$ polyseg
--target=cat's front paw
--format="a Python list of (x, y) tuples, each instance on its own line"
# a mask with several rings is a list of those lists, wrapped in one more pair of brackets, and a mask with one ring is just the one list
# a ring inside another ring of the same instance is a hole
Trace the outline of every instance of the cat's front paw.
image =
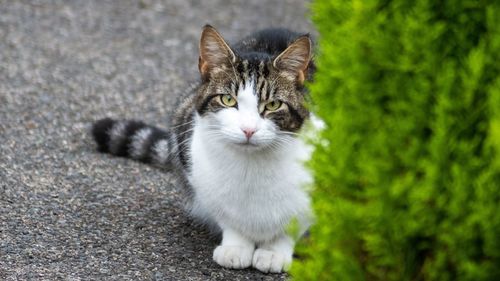
[(239, 269), (246, 268), (251, 266), (254, 249), (250, 247), (236, 246), (221, 246), (216, 247), (213, 253), (213, 258), (215, 262), (224, 267), (235, 269)]
[(267, 273), (269, 272), (274, 273), (280, 273), (288, 269), (292, 261), (292, 257), (276, 251), (261, 249), (257, 249), (254, 254), (252, 263), (253, 267), (257, 269), (262, 272)]

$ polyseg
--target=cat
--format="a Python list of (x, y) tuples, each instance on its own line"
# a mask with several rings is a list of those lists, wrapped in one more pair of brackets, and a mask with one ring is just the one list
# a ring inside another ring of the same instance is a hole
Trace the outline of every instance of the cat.
[(304, 187), (311, 182), (311, 175), (302, 163), (310, 158), (311, 150), (299, 135), (310, 115), (305, 105), (307, 94), (304, 83), (312, 78), (314, 67), (312, 56), (312, 42), (308, 34), (301, 34), (284, 29), (267, 29), (257, 32), (230, 46), (213, 26), (208, 25), (203, 28), (200, 41), (198, 69), (201, 75), (201, 83), (182, 100), (172, 118), (170, 130), (166, 131), (145, 124), (141, 121), (102, 119), (93, 124), (92, 133), (100, 151), (160, 165), (171, 165), (178, 167), (189, 186), (190, 194), (188, 210), (190, 214), (222, 233), (222, 243), (213, 250), (213, 260), (221, 266), (236, 269), (246, 268), (251, 266), (263, 272), (279, 273), (287, 270), (291, 263), (295, 242), (288, 230), (292, 222), (298, 223), (298, 236), (306, 231), (311, 222), (310, 198)]

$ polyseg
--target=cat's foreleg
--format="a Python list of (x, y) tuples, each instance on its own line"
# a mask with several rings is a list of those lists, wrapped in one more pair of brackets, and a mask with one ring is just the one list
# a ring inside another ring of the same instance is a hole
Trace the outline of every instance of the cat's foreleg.
[(252, 263), (253, 267), (263, 272), (279, 273), (287, 270), (291, 264), (292, 260), (294, 245), (294, 240), (287, 235), (283, 234), (283, 235), (269, 242), (265, 242), (259, 245), (255, 251), (253, 257)]
[(215, 262), (224, 267), (238, 269), (246, 268), (252, 265), (252, 259), (254, 252), (255, 244), (235, 231), (228, 228), (223, 230), (223, 237), (221, 245), (215, 248), (213, 254), (213, 258)]

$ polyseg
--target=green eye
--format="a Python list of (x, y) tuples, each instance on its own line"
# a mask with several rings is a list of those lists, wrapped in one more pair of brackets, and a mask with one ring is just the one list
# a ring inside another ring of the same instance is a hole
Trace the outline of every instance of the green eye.
[(233, 96), (229, 94), (224, 94), (226, 95), (222, 95), (221, 98), (220, 97), (222, 103), (226, 106), (231, 107), (235, 106), (237, 102), (236, 101), (233, 97)]
[(269, 111), (275, 111), (281, 107), (282, 103), (283, 102), (279, 101), (275, 100), (277, 101), (272, 101), (268, 103), (265, 105), (265, 109)]

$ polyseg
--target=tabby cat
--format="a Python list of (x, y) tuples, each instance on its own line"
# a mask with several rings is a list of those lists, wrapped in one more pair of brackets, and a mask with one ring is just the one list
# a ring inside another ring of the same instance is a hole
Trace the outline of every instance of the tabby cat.
[(238, 269), (252, 266), (260, 271), (278, 273), (287, 269), (292, 259), (294, 240), (287, 230), (291, 222), (300, 226), (299, 234), (304, 232), (310, 224), (310, 199), (304, 188), (312, 179), (302, 163), (310, 157), (310, 149), (299, 136), (304, 123), (309, 117), (309, 111), (304, 105), (306, 98), (304, 83), (312, 76), (313, 66), (311, 58), (312, 43), (310, 37), (284, 29), (265, 29), (245, 38), (231, 47), (212, 26), (206, 25), (202, 31), (199, 52), (199, 67), (201, 82), (178, 106), (171, 123), (169, 132), (137, 121), (118, 121), (107, 118), (98, 121), (93, 125), (92, 133), (100, 151), (160, 165), (173, 165), (179, 168), (189, 186), (191, 196), (188, 209), (191, 214), (222, 233), (222, 242), (213, 252), (213, 260), (223, 267)]

